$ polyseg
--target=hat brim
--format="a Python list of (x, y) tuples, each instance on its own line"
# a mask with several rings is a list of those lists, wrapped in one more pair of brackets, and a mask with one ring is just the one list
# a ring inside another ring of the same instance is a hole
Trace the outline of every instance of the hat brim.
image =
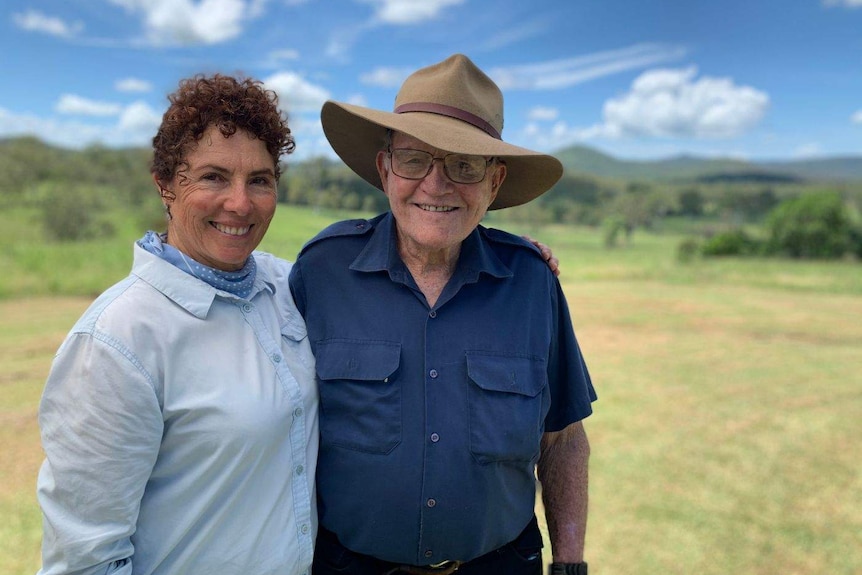
[(321, 121), (324, 132), (334, 151), (353, 171), (376, 188), (383, 189), (376, 167), (376, 156), (385, 144), (387, 130), (402, 132), (441, 150), (449, 152), (499, 157), (507, 164), (507, 175), (490, 210), (502, 209), (527, 203), (550, 189), (560, 178), (563, 172), (562, 164), (552, 156), (512, 145), (492, 137), (480, 129), (454, 118), (426, 112), (392, 113), (328, 100), (321, 110)]

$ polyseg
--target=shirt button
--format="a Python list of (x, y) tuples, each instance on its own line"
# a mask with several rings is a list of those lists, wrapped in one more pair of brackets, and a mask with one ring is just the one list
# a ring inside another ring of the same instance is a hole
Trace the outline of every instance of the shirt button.
[(278, 354), (273, 354), (272, 358), (273, 362), (278, 363), (281, 361), (282, 357)]
[(436, 379), (438, 377), (438, 373), (436, 369), (431, 369), (433, 370), (430, 370), (429, 374), (432, 379)]
[(433, 554), (432, 550), (427, 550), (423, 553), (426, 558), (430, 558), (434, 555)]
[(435, 310), (431, 310), (429, 313), (429, 317), (432, 318), (432, 319), (437, 317), (437, 313)]
[(301, 533), (303, 534), (307, 534), (309, 531), (309, 527), (307, 524), (303, 524), (301, 527)]
[(430, 508), (432, 508), (436, 506), (436, 500), (432, 498), (431, 498), (427, 500), (427, 506)]
[(299, 417), (302, 416), (303, 412), (303, 410), (301, 407), (297, 407), (294, 411), (294, 415), (295, 417)]
[(298, 465), (295, 471), (297, 475), (302, 475), (303, 471), (304, 473), (304, 468), (302, 465)]
[(247, 313), (251, 312), (252, 308), (252, 306), (251, 305), (246, 303), (242, 307), (243, 312)]
[(435, 443), (439, 441), (440, 438), (438, 434), (436, 433), (432, 433), (430, 437), (430, 440)]

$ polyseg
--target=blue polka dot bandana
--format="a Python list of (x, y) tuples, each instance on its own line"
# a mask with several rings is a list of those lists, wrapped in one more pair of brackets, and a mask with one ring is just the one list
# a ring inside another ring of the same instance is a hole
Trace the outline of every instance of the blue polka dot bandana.
[(256, 273), (256, 264), (253, 256), (249, 257), (242, 268), (236, 271), (223, 271), (203, 265), (184, 254), (172, 246), (166, 243), (166, 234), (159, 234), (153, 231), (149, 231), (137, 242), (142, 248), (217, 289), (222, 290), (242, 298), (247, 298), (252, 289)]

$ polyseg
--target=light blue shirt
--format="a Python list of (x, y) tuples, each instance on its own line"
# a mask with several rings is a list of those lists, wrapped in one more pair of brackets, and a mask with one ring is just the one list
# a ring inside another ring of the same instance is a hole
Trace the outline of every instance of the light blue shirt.
[(136, 245), (131, 275), (102, 294), (83, 315), (57, 351), (38, 411), (45, 459), (39, 475), (37, 492), (43, 515), (42, 574), (137, 574), (300, 575), (309, 573), (317, 524), (314, 478), (318, 446), (317, 395), (314, 380), (314, 362), (303, 321), (295, 307), (287, 282), (291, 264), (265, 253), (254, 253), (258, 269), (252, 293), (245, 300), (209, 286)]

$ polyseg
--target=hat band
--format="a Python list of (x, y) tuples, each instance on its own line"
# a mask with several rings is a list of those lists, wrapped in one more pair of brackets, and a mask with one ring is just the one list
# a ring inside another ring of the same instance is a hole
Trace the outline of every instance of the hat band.
[(482, 130), (495, 139), (501, 140), (501, 135), (492, 125), (481, 118), (469, 112), (450, 106), (426, 102), (417, 102), (400, 105), (393, 111), (398, 114), (410, 112), (426, 112), (451, 117), (465, 122)]

